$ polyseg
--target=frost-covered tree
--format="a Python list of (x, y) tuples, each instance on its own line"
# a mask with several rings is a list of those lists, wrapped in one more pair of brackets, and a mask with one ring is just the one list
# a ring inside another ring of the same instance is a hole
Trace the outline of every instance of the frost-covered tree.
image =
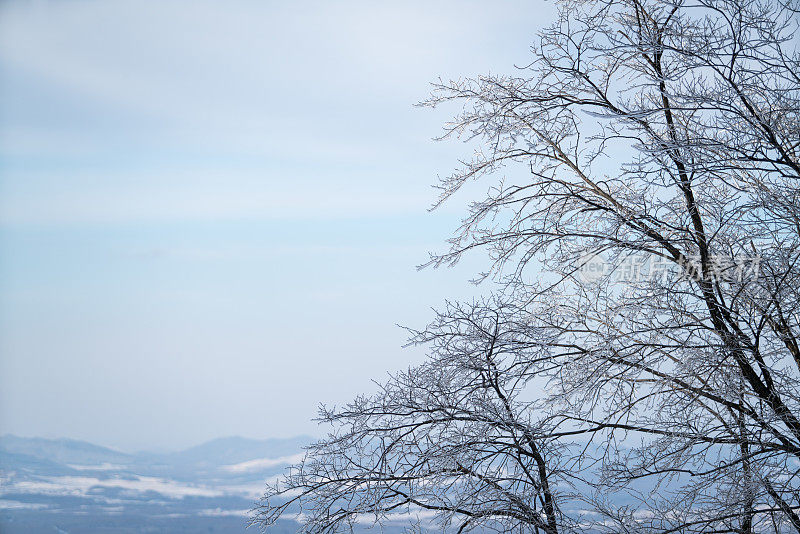
[(334, 428), (330, 436), (309, 448), (305, 460), (269, 489), (253, 521), (263, 527), (299, 510), (302, 532), (335, 532), (361, 521), (407, 520), (418, 526), (524, 532), (800, 532), (800, 74), (797, 34), (800, 4), (791, 0), (564, 0), (556, 23), (539, 35), (530, 64), (512, 75), (439, 82), (424, 106), (461, 105), (444, 134), (479, 141), (483, 150), (441, 183), (441, 203), (472, 179), (494, 180), (486, 197), (474, 202), (446, 252), (431, 257), (430, 266), (450, 265), (471, 249), (485, 249), (491, 256), (490, 278), (501, 287), (493, 296), (468, 304), (448, 303), (427, 328), (412, 333), (412, 342), (429, 346), (428, 363), (393, 376), (377, 393), (321, 414)]

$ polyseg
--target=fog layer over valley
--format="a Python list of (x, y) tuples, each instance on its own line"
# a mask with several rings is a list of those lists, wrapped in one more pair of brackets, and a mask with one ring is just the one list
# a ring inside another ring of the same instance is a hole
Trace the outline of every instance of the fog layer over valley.
[[(0, 440), (0, 533), (71, 532), (243, 532), (247, 522), (246, 514), (263, 492), (265, 482), (281, 473), (287, 465), (302, 459), (303, 446), (311, 441), (306, 437), (284, 439), (256, 440), (234, 437), (218, 439), (179, 452), (163, 453), (125, 453), (80, 441), (2, 436)], [(287, 533), (296, 530), (296, 524), (288, 520), (285, 526)]]

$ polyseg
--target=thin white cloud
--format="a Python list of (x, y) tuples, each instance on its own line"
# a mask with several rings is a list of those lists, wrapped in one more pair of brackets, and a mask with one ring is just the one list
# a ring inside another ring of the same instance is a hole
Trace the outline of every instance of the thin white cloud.
[(200, 511), (199, 514), (200, 516), (213, 517), (219, 517), (238, 516), (245, 517), (249, 515), (250, 510), (227, 510), (219, 508), (213, 509), (208, 509)]
[[(428, 91), (428, 83), (438, 75), (480, 71), (499, 46), (480, 37), (493, 29), (510, 27), (504, 11), (475, 2), (431, 6), (422, 2), (387, 5), (365, 2), (342, 4), (316, 2), (294, 5), (244, 0), (225, 3), (168, 1), (145, 5), (131, 0), (108, 2), (0, 3), (0, 65), (10, 68), (10, 75), (47, 88), (49, 97), (14, 85), (14, 103), (24, 110), (8, 113), (0, 127), (0, 155), (36, 162), (56, 161), (45, 171), (31, 171), (27, 165), (3, 170), (0, 224), (88, 222), (92, 223), (245, 218), (334, 218), (424, 211), (435, 198), (429, 186), (437, 170), (418, 171), (430, 138), (439, 131), (416, 129), (421, 112), (410, 107)], [(207, 156), (218, 159), (218, 175), (209, 184), (209, 165), (192, 159)], [(245, 171), (237, 157), (249, 161)]]
[(286, 182), (275, 176), (255, 176), (251, 173), (210, 174), (200, 171), (196, 173), (176, 173), (138, 175), (120, 172), (114, 182), (104, 181), (102, 175), (90, 174), (73, 177), (74, 188), (54, 185), (54, 191), (41, 191), (50, 180), (45, 176), (40, 187), (35, 185), (35, 178), (8, 189), (0, 199), (0, 224), (53, 223), (100, 223), (156, 221), (328, 218), (341, 218), (409, 213), (424, 213), (432, 195), (426, 191), (398, 191), (379, 183), (352, 184), (353, 189), (343, 189), (333, 180), (321, 182), (315, 179), (302, 179)]
[(48, 508), (48, 505), (41, 503), (33, 503), (23, 502), (11, 500), (0, 499), (0, 510), (39, 510)]
[(63, 476), (59, 477), (50, 477), (46, 480), (25, 480), (13, 481), (3, 490), (8, 493), (14, 492), (31, 494), (83, 496), (92, 488), (118, 488), (138, 492), (152, 491), (171, 498), (181, 498), (189, 496), (202, 497), (215, 497), (225, 495), (223, 491), (204, 486), (185, 484), (175, 481), (153, 477), (114, 478), (100, 479), (93, 477)]
[(126, 466), (108, 463), (104, 463), (97, 465), (82, 465), (68, 464), (68, 467), (78, 471), (103, 471), (122, 470), (126, 468)]
[(302, 461), (304, 454), (301, 453), (293, 455), (276, 458), (266, 458), (256, 459), (235, 464), (223, 466), (222, 469), (231, 473), (241, 473), (256, 472), (273, 468), (278, 466), (294, 464)]
[[(430, 77), (455, 67), (453, 63), (469, 63), (481, 50), (480, 42), (469, 38), (488, 24), (505, 19), (494, 9), (473, 4), (453, 18), (451, 9), (411, 4), (350, 3), (345, 9), (340, 4), (316, 3), (292, 6), (273, 3), (243, 1), (226, 3), (224, 9), (216, 2), (161, 2), (147, 6), (130, 1), (51, 4), (45, 9), (35, 9), (23, 2), (3, 5), (0, 60), (55, 85), (97, 101), (184, 125), (261, 129), (265, 118), (287, 118), (313, 129), (319, 104), (340, 107), (367, 101), (380, 102), (397, 93), (420, 98)], [(409, 83), (409, 74), (419, 81), (419, 88)], [(470, 57), (464, 57), (464, 46), (471, 44)]]

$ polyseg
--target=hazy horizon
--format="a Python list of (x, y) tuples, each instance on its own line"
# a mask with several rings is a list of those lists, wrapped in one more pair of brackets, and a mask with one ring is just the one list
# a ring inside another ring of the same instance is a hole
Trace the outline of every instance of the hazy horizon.
[(156, 454), (170, 454), (189, 450), (206, 445), (219, 442), (237, 441), (269, 443), (273, 442), (314, 441), (319, 437), (307, 434), (301, 434), (293, 436), (255, 438), (235, 435), (221, 436), (206, 440), (186, 446), (174, 447), (162, 447), (131, 449), (120, 448), (116, 447), (74, 438), (55, 436), (48, 437), (42, 436), (26, 436), (9, 433), (0, 434), (0, 441), (8, 439), (14, 439), (26, 441), (31, 440), (42, 440), (56, 442), (67, 442), (84, 443), (122, 453), (131, 455), (155, 453)]

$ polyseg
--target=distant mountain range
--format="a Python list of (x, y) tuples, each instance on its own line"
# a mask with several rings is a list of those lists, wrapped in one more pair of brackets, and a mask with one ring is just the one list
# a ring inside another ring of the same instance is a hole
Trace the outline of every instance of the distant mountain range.
[[(303, 436), (287, 439), (254, 440), (237, 437), (221, 438), (179, 452), (169, 453), (126, 453), (80, 441), (2, 436), (0, 440), (0, 534), (131, 534), (144, 532), (166, 534), (191, 533), (244, 534), (249, 512), (263, 493), (266, 483), (281, 475), (287, 466), (302, 459), (305, 446), (311, 443), (312, 438)], [(369, 529), (370, 524), (358, 525), (357, 532), (403, 533), (408, 525), (398, 519), (378, 529)], [(269, 530), (269, 534), (287, 534), (297, 532), (299, 524), (290, 518), (280, 521)], [(635, 504), (623, 495), (614, 497), (619, 504)], [(647, 491), (648, 481), (642, 481), (641, 491)], [(255, 533), (258, 529), (252, 528), (247, 533)]]
[[(172, 533), (207, 532), (223, 533), (244, 531), (247, 511), (253, 507), (268, 480), (277, 476), (290, 464), (302, 459), (303, 447), (312, 441), (306, 436), (287, 439), (256, 440), (234, 437), (217, 439), (176, 453), (126, 453), (80, 441), (61, 439), (24, 438), (8, 435), (0, 437), (0, 530), (3, 534), (74, 533), (121, 533), (144, 532)], [(275, 531), (294, 532), (298, 524), (287, 520)]]

